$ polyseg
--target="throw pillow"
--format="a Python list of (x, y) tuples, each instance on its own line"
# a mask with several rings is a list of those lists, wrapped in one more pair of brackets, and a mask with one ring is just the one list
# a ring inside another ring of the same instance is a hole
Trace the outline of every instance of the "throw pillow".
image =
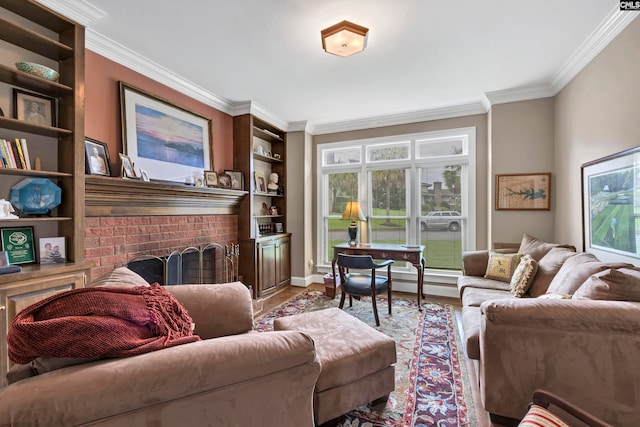
[(575, 251), (569, 248), (558, 246), (550, 250), (538, 263), (538, 270), (536, 276), (529, 289), (528, 294), (533, 297), (537, 297), (548, 291), (549, 285), (564, 263), (569, 258), (576, 255)]
[(524, 234), (519, 248), (518, 253), (523, 254), (529, 254), (534, 260), (538, 261), (545, 255), (553, 248), (558, 245), (551, 243), (547, 243), (540, 240), (530, 235)]
[(88, 286), (90, 287), (101, 286), (134, 287), (139, 286), (151, 286), (148, 282), (138, 274), (126, 267), (120, 267), (115, 269), (111, 272), (104, 275), (91, 282)]
[(610, 263), (600, 262), (597, 257), (590, 253), (580, 253), (566, 260), (549, 285), (548, 292), (560, 294), (574, 294), (579, 287), (592, 275), (611, 268), (616, 268), (633, 267), (633, 265), (625, 263)]
[(520, 261), (520, 253), (512, 254), (504, 254), (491, 251), (489, 253), (489, 259), (484, 278), (497, 280), (506, 282), (510, 282), (516, 268)]
[(520, 261), (511, 279), (510, 286), (511, 293), (515, 296), (520, 298), (523, 297), (530, 286), (534, 278), (538, 268), (538, 263), (528, 254), (523, 255), (520, 260)]
[(587, 279), (581, 287), (577, 290), (573, 296), (574, 299), (604, 300), (619, 301), (640, 301), (640, 269), (636, 268), (623, 268), (621, 269), (609, 269), (594, 275)]
[(518, 426), (519, 427), (571, 427), (548, 410), (543, 407), (533, 404)]
[(567, 294), (562, 294), (556, 293), (548, 292), (544, 294), (537, 297), (537, 298), (542, 299), (571, 299), (573, 295)]

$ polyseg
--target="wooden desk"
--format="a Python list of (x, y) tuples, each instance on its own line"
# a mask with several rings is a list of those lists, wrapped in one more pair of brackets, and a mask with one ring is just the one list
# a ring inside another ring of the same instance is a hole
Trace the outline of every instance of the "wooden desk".
[(351, 255), (370, 255), (375, 259), (391, 259), (397, 261), (404, 261), (409, 262), (418, 270), (417, 285), (417, 302), (420, 311), (422, 311), (421, 302), (421, 297), (424, 297), (423, 290), (423, 277), (425, 266), (425, 261), (423, 257), (424, 245), (409, 246), (396, 244), (371, 244), (351, 246), (347, 243), (334, 245), (334, 256), (332, 262), (332, 271), (335, 282), (337, 255), (340, 253)]

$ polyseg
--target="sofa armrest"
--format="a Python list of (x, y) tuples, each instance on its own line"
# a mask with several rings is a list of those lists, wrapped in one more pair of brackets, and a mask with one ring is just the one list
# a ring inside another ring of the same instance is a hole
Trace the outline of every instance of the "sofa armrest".
[[(485, 275), (489, 258), (489, 250), (480, 250), (476, 251), (465, 251), (462, 255), (462, 274), (468, 276), (477, 276), (481, 277)], [(493, 249), (492, 252), (505, 253), (517, 253), (517, 249), (509, 248)]]
[[(298, 425), (305, 425), (299, 418), (305, 418), (312, 425), (312, 394), (321, 367), (316, 359), (313, 341), (307, 335), (294, 331), (282, 331), (236, 335), (201, 341), (121, 359), (109, 359), (65, 368), (20, 381), (0, 389), (0, 425), (35, 425), (52, 426), (75, 425), (145, 425), (151, 420), (159, 420), (151, 424), (174, 425), (202, 425), (206, 422), (210, 425), (258, 425), (260, 418), (276, 426), (271, 414), (286, 419), (287, 411), (301, 413), (295, 418)], [(274, 394), (284, 404), (293, 401), (295, 408), (275, 408), (276, 402), (269, 397)], [(249, 409), (242, 407), (243, 403), (260, 401)]]
[(248, 332), (253, 329), (253, 308), (251, 296), (247, 287), (239, 282), (208, 285), (189, 285), (167, 286), (163, 288), (168, 291), (185, 307), (195, 323), (195, 333), (203, 339), (207, 339)]
[(569, 398), (578, 406), (588, 408), (596, 415), (615, 425), (634, 425), (632, 421), (640, 411), (640, 401), (634, 392), (640, 388), (640, 365), (636, 362), (640, 347), (640, 303), (615, 301), (520, 299), (486, 301), (481, 305), (480, 348), (480, 392), (483, 406), (491, 413), (518, 419), (524, 416), (533, 392), (537, 389), (546, 389), (562, 397)]

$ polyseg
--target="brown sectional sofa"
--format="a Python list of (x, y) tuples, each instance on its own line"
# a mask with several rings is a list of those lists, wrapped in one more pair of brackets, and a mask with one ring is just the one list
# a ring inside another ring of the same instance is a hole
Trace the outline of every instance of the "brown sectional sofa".
[[(0, 389), (0, 426), (206, 426), (313, 426), (313, 392), (320, 370), (313, 341), (303, 333), (291, 331), (256, 333), (251, 331), (253, 327), (252, 299), (247, 289), (241, 282), (221, 285), (186, 285), (167, 288), (186, 308), (196, 324), (195, 333), (201, 336), (201, 341), (121, 359), (107, 359), (70, 366), (20, 380)], [(16, 366), (16, 371), (24, 370), (26, 366)]]
[[(573, 247), (546, 243), (525, 235), (517, 252), (530, 255), (537, 261), (538, 270), (528, 291), (522, 299), (514, 296), (509, 282), (484, 278), (491, 251), (476, 251), (463, 253), (463, 274), (457, 282), (462, 302), (462, 319), (467, 357), (472, 360), (476, 368), (482, 404), (490, 414), (519, 419), (524, 416), (534, 390), (545, 389), (569, 400), (616, 426), (638, 426), (640, 421), (640, 295), (640, 269), (624, 263), (601, 263), (593, 254), (575, 252)], [(495, 252), (515, 252), (507, 248)], [(568, 299), (557, 299), (561, 295)]]

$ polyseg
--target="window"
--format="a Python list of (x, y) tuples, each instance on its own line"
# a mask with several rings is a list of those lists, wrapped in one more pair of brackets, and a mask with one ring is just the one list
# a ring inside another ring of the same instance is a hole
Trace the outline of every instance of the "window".
[[(462, 251), (475, 249), (475, 201), (475, 188), (471, 177), (475, 177), (475, 127), (443, 131), (318, 145), (319, 172), (318, 187), (318, 252), (320, 265), (330, 265), (334, 245), (346, 242), (348, 222), (340, 219), (348, 201), (358, 200), (367, 220), (360, 225), (360, 241), (364, 242), (425, 245), (425, 257), (427, 268), (435, 270), (460, 270)], [(403, 263), (394, 263), (394, 269), (411, 268)]]

